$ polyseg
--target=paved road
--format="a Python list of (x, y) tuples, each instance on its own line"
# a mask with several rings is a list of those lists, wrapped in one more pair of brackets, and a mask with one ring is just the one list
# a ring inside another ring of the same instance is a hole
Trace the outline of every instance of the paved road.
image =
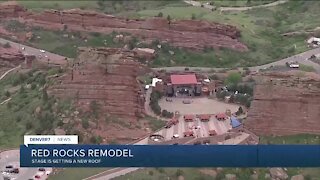
[[(48, 52), (42, 53), (39, 49), (28, 46), (11, 41), (1, 38), (0, 37), (0, 42), (1, 44), (10, 43), (11, 46), (17, 49), (21, 50), (21, 52), (25, 55), (34, 55), (38, 57), (39, 57), (40, 54), (42, 56), (41, 60), (42, 60), (45, 62), (47, 62), (49, 58), (49, 62), (51, 63), (58, 64), (62, 65), (67, 63), (67, 62), (63, 56)], [(23, 46), (25, 49), (26, 50), (22, 50)], [(46, 56), (48, 57), (45, 57)]]
[[(249, 67), (250, 70), (257, 71), (257, 70), (270, 67), (272, 64), (273, 66), (280, 65), (285, 65), (286, 62), (291, 61), (297, 61), (302, 64), (308, 65), (314, 67), (319, 74), (320, 72), (320, 65), (311, 61), (307, 60), (305, 60), (311, 56), (311, 55), (316, 54), (320, 54), (320, 47), (289, 57), (272, 63), (271, 63), (259, 66), (251, 67)], [(16, 43), (11, 41), (0, 38), (0, 43), (4, 43), (8, 42), (14, 47), (21, 49), (21, 47), (25, 47), (24, 54), (33, 54), (37, 55), (41, 54), (40, 50), (35, 48)], [(44, 53), (49, 57), (51, 62), (55, 62), (57, 64), (65, 64), (66, 62), (65, 57), (52, 53), (48, 52)], [(188, 67), (190, 71), (197, 71), (199, 70), (205, 72), (209, 72), (213, 70), (218, 71), (226, 68), (218, 68), (196, 67)], [(159, 70), (163, 69), (170, 72), (171, 71), (184, 71), (186, 67), (164, 67), (160, 68), (151, 68), (155, 70)]]
[[(8, 165), (12, 165), (15, 167), (19, 167), (20, 165), (20, 155), (19, 150), (11, 150), (9, 151), (5, 151), (1, 153), (0, 154), (0, 171), (3, 172), (6, 168), (4, 167)], [(26, 180), (30, 178), (34, 178), (38, 171), (38, 168), (19, 168), (20, 171), (19, 174), (15, 175), (14, 174), (10, 174), (10, 177), (16, 178), (16, 180)], [(47, 177), (48, 176), (44, 173), (39, 180), (45, 180)], [(51, 171), (52, 173), (52, 168), (46, 168), (46, 171)], [(0, 174), (0, 179), (4, 178), (3, 177), (3, 174)]]
[[(302, 53), (286, 58), (267, 64), (259, 66), (249, 67), (249, 69), (253, 71), (257, 71), (260, 69), (269, 68), (267, 67), (274, 66), (281, 66), (285, 65), (286, 62), (294, 61), (298, 61), (300, 63), (305, 65), (312, 66), (316, 71), (316, 72), (320, 74), (320, 65), (309, 60), (305, 60), (308, 58), (312, 55), (315, 54), (320, 54), (320, 47), (317, 48), (313, 49), (312, 49)], [(160, 68), (153, 68), (151, 69), (158, 70), (165, 70), (169, 72), (174, 71), (183, 71), (186, 69), (184, 68), (189, 68), (189, 71), (199, 71), (206, 72), (217, 71), (225, 69), (226, 68), (217, 68), (197, 67), (162, 67)]]
[[(226, 11), (244, 11), (256, 8), (269, 7), (275, 6), (281, 4), (285, 3), (289, 0), (281, 0), (277, 1), (267, 4), (260, 5), (254, 6), (235, 7), (219, 7), (219, 9), (217, 9), (221, 12)], [(206, 8), (211, 10), (216, 8), (216, 6), (211, 5), (203, 3), (196, 1), (189, 0), (185, 0), (184, 2), (193, 6), (197, 7), (201, 7), (201, 4), (203, 8)]]

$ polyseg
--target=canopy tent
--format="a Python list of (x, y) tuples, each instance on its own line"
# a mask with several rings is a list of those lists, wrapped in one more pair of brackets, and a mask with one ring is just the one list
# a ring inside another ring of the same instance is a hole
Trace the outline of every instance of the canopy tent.
[(240, 126), (241, 124), (238, 119), (233, 116), (231, 118), (231, 124), (232, 128), (235, 128)]

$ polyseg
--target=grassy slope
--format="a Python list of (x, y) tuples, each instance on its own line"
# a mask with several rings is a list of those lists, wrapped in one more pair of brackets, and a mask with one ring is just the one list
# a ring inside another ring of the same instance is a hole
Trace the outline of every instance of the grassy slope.
[[(166, 169), (160, 168), (156, 168), (158, 169), (153, 168), (149, 168), (147, 169), (143, 169), (133, 172), (135, 173), (130, 173), (126, 175), (117, 177), (118, 178), (114, 178), (114, 180), (119, 180), (138, 179), (143, 179), (147, 180), (156, 179), (177, 179), (177, 175), (181, 174), (182, 175), (183, 175), (185, 180), (194, 180), (198, 179), (205, 180), (209, 180), (213, 178), (209, 175), (205, 175), (200, 172), (199, 173), (199, 169), (191, 168), (180, 168), (182, 169), (174, 168), (164, 168)], [(181, 173), (178, 172), (180, 171)]]
[(261, 139), (260, 143), (263, 144), (320, 144), (320, 136), (318, 135), (302, 134), (300, 135), (282, 136), (278, 136), (274, 137), (270, 136), (265, 136), (261, 137)]
[(218, 0), (214, 1), (210, 1), (213, 2), (215, 6), (232, 7), (237, 7), (250, 6), (254, 6), (266, 4), (276, 1), (277, 0), (251, 0), (251, 2), (249, 3), (247, 3), (247, 0)]
[(57, 174), (53, 175), (49, 177), (49, 180), (78, 180), (89, 177), (93, 175), (97, 174), (106, 170), (106, 168), (67, 168)]
[[(41, 30), (33, 30), (34, 35), (36, 36), (40, 36), (40, 39), (35, 38), (34, 40), (30, 41), (31, 44), (36, 47), (44, 49), (48, 51), (72, 58), (76, 57), (77, 53), (77, 48), (86, 46), (87, 47), (100, 47), (105, 46), (104, 41), (108, 47), (116, 47), (120, 44), (114, 44), (112, 40), (114, 36), (112, 35), (98, 35), (100, 34), (93, 35), (89, 35), (89, 36), (86, 43), (82, 38), (81, 40), (79, 33), (71, 33), (57, 32)], [(63, 37), (63, 33), (69, 35), (69, 37)]]
[[(52, 108), (54, 103), (57, 102), (60, 107), (69, 107), (62, 105), (62, 101), (56, 101), (53, 97), (46, 100), (43, 99), (43, 93), (41, 89), (45, 83), (51, 83), (45, 80), (47, 73), (38, 73), (16, 74), (9, 75), (0, 81), (0, 101), (8, 99), (6, 91), (9, 91), (12, 99), (7, 103), (0, 106), (0, 148), (13, 148), (18, 146), (23, 143), (23, 135), (28, 134), (36, 134), (41, 133), (52, 134), (54, 129), (57, 125), (56, 116), (52, 115)], [(41, 106), (43, 115), (35, 116), (35, 109)], [(49, 120), (51, 122), (40, 122), (46, 117), (45, 114), (51, 116)], [(58, 72), (49, 69), (48, 74)], [(31, 88), (27, 88), (28, 83), (30, 83)], [(20, 87), (24, 87), (22, 92)]]
[(78, 1), (74, 0), (64, 1), (50, 1), (52, 0), (47, 1), (41, 0), (43, 1), (35, 1), (29, 0), (31, 1), (18, 1), (18, 3), (29, 9), (33, 11), (38, 11), (36, 12), (42, 11), (46, 9), (69, 9), (73, 8), (90, 9), (98, 9), (98, 6), (97, 1), (94, 0), (90, 1)]
[[(288, 37), (284, 38), (280, 34), (284, 32), (314, 28), (319, 25), (318, 17), (320, 13), (318, 9), (320, 2), (312, 1), (293, 1), (286, 4), (268, 8), (263, 8), (241, 12), (232, 12), (225, 13), (213, 12), (207, 9), (189, 6), (179, 1), (170, 2), (164, 2), (160, 1), (144, 3), (137, 1), (129, 3), (123, 3), (106, 1), (104, 6), (99, 10), (116, 14), (121, 16), (146, 18), (155, 16), (162, 11), (164, 19), (169, 15), (175, 19), (190, 19), (193, 13), (197, 19), (201, 19), (229, 24), (237, 26), (241, 31), (241, 41), (248, 45), (250, 52), (241, 53), (224, 49), (215, 51), (209, 50), (200, 53), (190, 52), (186, 50), (181, 50), (169, 47), (164, 51), (160, 51), (157, 59), (153, 62), (152, 66), (156, 67), (165, 66), (184, 66), (223, 67), (253, 66), (267, 63), (307, 50), (305, 42), (306, 37), (302, 36), (296, 37)], [(43, 31), (44, 32), (34, 32), (43, 38), (32, 42), (35, 46), (70, 57), (75, 57), (76, 53), (76, 46), (99, 46), (103, 45), (99, 38), (93, 37), (89, 37), (89, 42), (85, 43), (77, 38), (70, 40), (70, 38), (62, 38), (62, 33)], [(173, 50), (176, 54), (172, 57), (167, 50)], [(44, 6), (33, 4), (33, 9)], [(58, 2), (69, 8), (68, 3)], [(74, 2), (73, 6), (76, 7), (82, 3), (82, 0), (80, 4)], [(107, 46), (113, 46), (111, 40)], [(92, 7), (97, 8), (92, 6), (85, 7), (89, 9)]]
[[(241, 12), (228, 12), (220, 14), (219, 12), (211, 12), (210, 10), (198, 7), (166, 7), (162, 9), (150, 10), (146, 10), (138, 12), (142, 18), (151, 17), (156, 15), (161, 11), (165, 16), (169, 15), (174, 18), (179, 19), (190, 19), (193, 13), (198, 19), (201, 19), (229, 24), (237, 26), (241, 31), (242, 36), (241, 41), (248, 45), (250, 52), (244, 53), (240, 53), (232, 51), (224, 52), (219, 55), (224, 61), (229, 61), (229, 62), (222, 64), (218, 62), (219, 57), (216, 58), (212, 55), (210, 60), (204, 58), (209, 54), (194, 54), (198, 57), (196, 62), (192, 59), (183, 61), (178, 58), (177, 63), (179, 65), (190, 65), (188, 64), (199, 66), (205, 65), (216, 66), (225, 66), (254, 65), (268, 63), (285, 57), (294, 54), (305, 51), (307, 48), (305, 42), (306, 37), (302, 36), (290, 38), (285, 38), (280, 35), (281, 33), (291, 31), (315, 28), (319, 25), (319, 19), (314, 17), (320, 14), (317, 9), (320, 5), (320, 2), (312, 1), (305, 2), (299, 1), (293, 1), (286, 4), (269, 8), (265, 8)], [(163, 65), (169, 63), (160, 63), (156, 61), (154, 65)], [(297, 48), (293, 51), (289, 51), (294, 47), (294, 43)]]

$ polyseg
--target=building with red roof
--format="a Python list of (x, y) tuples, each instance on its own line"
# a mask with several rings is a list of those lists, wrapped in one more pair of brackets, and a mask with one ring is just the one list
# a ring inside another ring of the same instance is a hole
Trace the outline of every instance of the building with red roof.
[(225, 120), (227, 117), (225, 113), (218, 113), (220, 114), (216, 114), (215, 118), (216, 116), (216, 119), (221, 120)]
[(216, 131), (214, 130), (210, 130), (209, 131), (208, 130), (209, 136), (213, 136), (217, 135)]
[(193, 115), (184, 115), (184, 120), (188, 122), (192, 122), (194, 120), (195, 116)]
[(201, 121), (209, 121), (211, 116), (210, 114), (201, 114), (199, 115), (198, 116)]
[(194, 132), (190, 130), (191, 131), (188, 131), (184, 132), (184, 137), (194, 136)]
[(198, 82), (196, 75), (196, 74), (192, 73), (194, 74), (174, 74), (170, 75), (170, 81), (171, 82), (167, 83), (168, 90), (167, 88), (167, 95), (170, 96), (190, 96), (199, 95), (201, 90), (201, 82)]
[(197, 80), (196, 75), (194, 74), (185, 74), (181, 75), (171, 75), (170, 77), (172, 86), (173, 85), (196, 85), (198, 83)]

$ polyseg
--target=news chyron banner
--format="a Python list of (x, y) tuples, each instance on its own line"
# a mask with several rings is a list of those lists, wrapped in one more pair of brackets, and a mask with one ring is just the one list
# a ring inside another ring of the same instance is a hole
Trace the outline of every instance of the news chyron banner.
[(25, 136), (25, 145), (20, 145), (20, 163), (21, 167), (320, 167), (320, 145), (82, 145), (78, 144), (78, 140), (77, 136)]

